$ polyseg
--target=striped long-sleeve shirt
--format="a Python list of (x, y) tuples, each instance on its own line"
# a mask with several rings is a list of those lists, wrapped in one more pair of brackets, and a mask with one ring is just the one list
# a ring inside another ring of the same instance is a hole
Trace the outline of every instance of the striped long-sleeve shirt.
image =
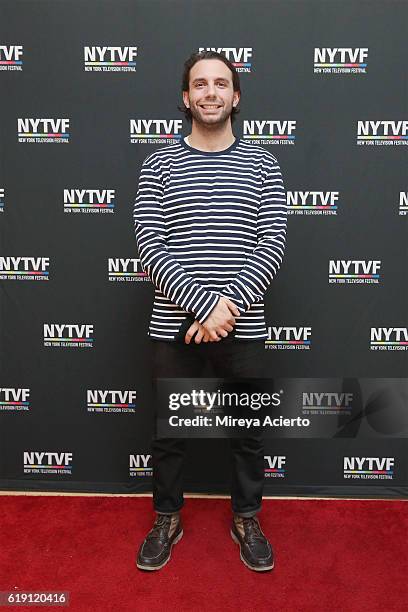
[(219, 301), (221, 295), (229, 298), (239, 308), (240, 316), (236, 318), (235, 335), (236, 340), (267, 339), (264, 315), (264, 294), (280, 267), (284, 253), (286, 238), (287, 216), (286, 193), (280, 168), (276, 157), (260, 146), (247, 143), (242, 138), (236, 138), (234, 143), (225, 150), (214, 152), (203, 151), (193, 148), (183, 140), (176, 144), (162, 147), (149, 155), (142, 164), (133, 212), (134, 227), (141, 265), (155, 286), (155, 294), (148, 335), (153, 339), (173, 341), (186, 317), (193, 315), (202, 324)]

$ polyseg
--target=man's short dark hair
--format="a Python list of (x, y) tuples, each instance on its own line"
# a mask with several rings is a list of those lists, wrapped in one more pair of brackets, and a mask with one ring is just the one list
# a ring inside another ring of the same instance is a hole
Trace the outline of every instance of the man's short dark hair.
[[(241, 93), (239, 75), (234, 66), (225, 55), (222, 54), (215, 51), (202, 51), (192, 53), (190, 57), (185, 61), (182, 79), (182, 91), (189, 91), (189, 82), (190, 70), (198, 61), (206, 59), (216, 59), (220, 60), (226, 64), (232, 73), (233, 90)], [(183, 101), (183, 105), (176, 108), (182, 112), (183, 112), (187, 120), (191, 123), (192, 121), (192, 117), (191, 110), (185, 106)], [(238, 107), (233, 107), (231, 114), (231, 123), (235, 120), (235, 116), (241, 111)]]

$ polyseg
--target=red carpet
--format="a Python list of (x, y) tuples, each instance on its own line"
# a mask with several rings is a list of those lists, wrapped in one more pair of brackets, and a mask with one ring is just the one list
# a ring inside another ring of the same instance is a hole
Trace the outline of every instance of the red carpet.
[[(41, 609), (106, 612), (211, 612), (215, 611), (254, 612), (392, 612), (408, 610), (407, 578), (408, 574), (408, 506), (405, 501), (291, 500), (265, 500), (260, 516), (261, 524), (275, 551), (275, 567), (271, 572), (255, 573), (245, 567), (239, 559), (239, 549), (229, 535), (230, 501), (218, 499), (187, 499), (183, 512), (185, 537), (174, 547), (171, 561), (159, 572), (142, 572), (136, 568), (134, 559), (137, 547), (152, 525), (151, 498), (106, 497), (0, 496), (1, 522), (1, 559), (0, 590), (70, 591), (70, 607), (43, 607)], [(23, 606), (10, 608), (29, 611), (38, 608)]]

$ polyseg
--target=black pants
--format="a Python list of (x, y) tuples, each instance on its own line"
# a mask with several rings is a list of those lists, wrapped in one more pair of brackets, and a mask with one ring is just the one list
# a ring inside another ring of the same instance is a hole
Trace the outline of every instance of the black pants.
[[(183, 342), (152, 341), (153, 349), (153, 378), (187, 378), (200, 377), (205, 364), (210, 361), (215, 377), (265, 378), (264, 341), (238, 341), (229, 336), (219, 341), (197, 344), (193, 341), (188, 345)], [(261, 508), (262, 495), (264, 482), (264, 453), (262, 431), (245, 438), (229, 438), (231, 454), (231, 500), (233, 512), (246, 517), (255, 515)], [(184, 503), (183, 492), (183, 472), (186, 450), (186, 438), (157, 438), (156, 426), (151, 446), (153, 473), (153, 504), (156, 512), (166, 514), (174, 513), (180, 510)]]

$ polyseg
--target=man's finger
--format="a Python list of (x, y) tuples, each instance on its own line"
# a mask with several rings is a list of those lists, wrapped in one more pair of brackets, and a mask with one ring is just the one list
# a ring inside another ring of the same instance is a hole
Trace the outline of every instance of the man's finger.
[(211, 340), (210, 339), (209, 333), (203, 326), (203, 331), (204, 335), (203, 338), (203, 342), (207, 342)]
[(240, 312), (238, 308), (227, 298), (227, 305), (229, 309), (234, 315), (239, 316), (240, 316)]
[(203, 337), (203, 329), (204, 328), (200, 327), (197, 332), (195, 338), (195, 343), (197, 344), (201, 342)]
[(187, 331), (186, 335), (185, 336), (185, 343), (188, 344), (190, 343), (191, 339), (195, 332), (198, 328), (198, 322), (194, 321)]

